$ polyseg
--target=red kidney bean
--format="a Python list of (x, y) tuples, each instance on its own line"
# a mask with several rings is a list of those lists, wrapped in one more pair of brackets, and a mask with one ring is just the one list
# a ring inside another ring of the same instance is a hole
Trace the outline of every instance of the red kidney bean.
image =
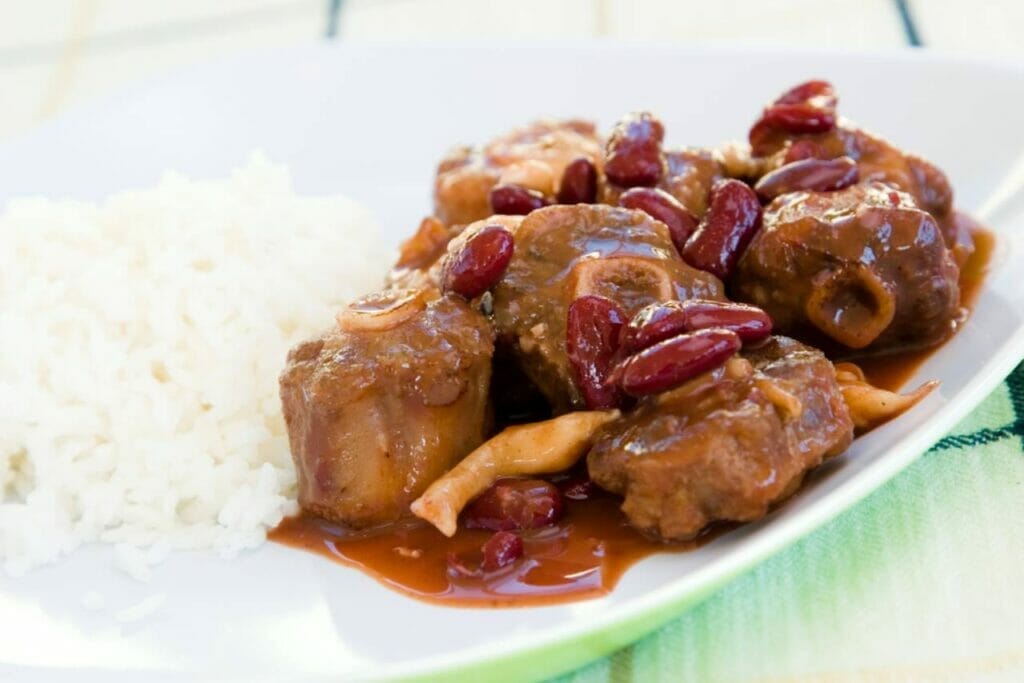
[(837, 191), (859, 182), (859, 172), (857, 164), (851, 157), (840, 157), (832, 160), (806, 159), (789, 163), (765, 175), (756, 183), (754, 190), (763, 201), (769, 201), (780, 195), (796, 191)]
[(637, 398), (662, 392), (675, 387), (696, 376), (721, 365), (741, 348), (742, 342), (736, 333), (721, 329), (706, 329), (679, 335), (660, 342), (628, 358), (617, 367), (612, 377), (627, 394)]
[(751, 147), (751, 151), (754, 156), (767, 156), (773, 152), (774, 143), (778, 140), (779, 131), (774, 127), (768, 124), (764, 118), (762, 117), (752, 126), (748, 134), (748, 140)]
[[(764, 156), (772, 152), (772, 141), (779, 132), (799, 134), (804, 133), (823, 133), (833, 129), (836, 122), (836, 109), (837, 99), (830, 83), (818, 80), (811, 80), (793, 87), (782, 94), (771, 104), (765, 108), (761, 118), (751, 127), (748, 137), (754, 156)], [(807, 157), (796, 157), (787, 161), (795, 160)]]
[(598, 184), (597, 171), (591, 160), (585, 157), (580, 157), (575, 159), (567, 165), (563, 173), (557, 196), (558, 203), (562, 204), (595, 203), (597, 196)]
[(728, 330), (737, 334), (743, 342), (756, 342), (768, 337), (771, 333), (773, 324), (768, 314), (758, 307), (744, 304), (694, 299), (683, 301), (672, 301), (650, 305), (638, 312), (623, 330), (621, 347), (627, 353), (634, 353), (677, 335), (702, 329), (716, 328)]
[(698, 218), (670, 194), (660, 189), (639, 187), (634, 187), (623, 193), (619, 199), (619, 205), (626, 208), (641, 210), (668, 226), (672, 241), (678, 251), (682, 250), (687, 240), (696, 229), (698, 224)]
[(836, 98), (833, 87), (829, 82), (821, 80), (812, 80), (800, 84), (791, 88), (778, 97), (773, 104), (795, 104), (809, 102), (821, 108), (834, 109), (836, 105)]
[(589, 409), (604, 409), (618, 406), (622, 398), (617, 388), (606, 383), (607, 377), (613, 366), (618, 348), (620, 331), (626, 320), (622, 309), (614, 302), (606, 298), (594, 295), (587, 295), (574, 300), (568, 309), (566, 331), (566, 346), (575, 381)]
[(524, 554), (524, 545), (520, 536), (508, 531), (498, 531), (487, 540), (481, 547), (482, 560), (473, 566), (464, 558), (454, 553), (448, 553), (446, 560), (449, 573), (464, 578), (480, 578), (487, 572), (493, 572), (511, 565)]
[(660, 180), (664, 169), (664, 163), (661, 152), (661, 145), (664, 135), (663, 124), (649, 112), (627, 114), (615, 127), (607, 143), (604, 171), (609, 181), (622, 187), (653, 186)]
[(510, 232), (500, 225), (489, 225), (468, 240), (456, 254), (448, 256), (442, 270), (442, 283), (445, 291), (452, 291), (468, 299), (475, 298), (490, 289), (500, 278), (506, 269), (512, 257), (514, 249), (514, 240)]
[(764, 120), (769, 126), (792, 133), (824, 133), (833, 129), (836, 122), (836, 116), (834, 110), (820, 108), (809, 103), (798, 103), (794, 104), (774, 104), (766, 109), (763, 116)]
[(682, 307), (688, 317), (688, 332), (703, 329), (718, 328), (728, 330), (737, 334), (743, 342), (755, 343), (769, 337), (774, 326), (770, 316), (763, 310), (755, 306), (737, 303), (696, 300), (690, 300), (683, 303)]
[(522, 539), (517, 535), (508, 531), (498, 531), (482, 546), (483, 558), (481, 568), (485, 571), (496, 571), (512, 564), (524, 554), (524, 545)]
[(562, 516), (563, 502), (557, 486), (543, 480), (503, 478), (497, 481), (467, 506), (463, 514), (464, 525), (468, 528), (502, 531), (533, 529), (553, 524)]
[(829, 159), (829, 152), (821, 145), (809, 139), (800, 139), (792, 142), (789, 147), (784, 158), (784, 163), (787, 164), (806, 159)]
[(834, 127), (837, 100), (832, 85), (826, 81), (812, 80), (798, 85), (785, 92), (771, 105), (765, 110), (765, 120), (770, 124), (788, 132), (799, 133), (815, 133), (826, 132)]
[(535, 210), (547, 206), (549, 202), (541, 192), (513, 184), (496, 185), (490, 190), (489, 199), (492, 211), (496, 214), (503, 215), (526, 215)]
[(742, 253), (761, 225), (761, 206), (756, 194), (743, 182), (733, 179), (717, 181), (712, 191), (708, 210), (696, 231), (689, 239), (681, 253), (685, 261), (693, 267), (710, 272), (724, 281), (730, 276)]

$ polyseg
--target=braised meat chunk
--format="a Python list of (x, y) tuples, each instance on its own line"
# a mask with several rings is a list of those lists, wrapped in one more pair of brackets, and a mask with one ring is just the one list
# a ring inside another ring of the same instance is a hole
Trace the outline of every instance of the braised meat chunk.
[(455, 233), (434, 216), (428, 216), (421, 221), (416, 233), (401, 243), (398, 258), (385, 278), (385, 287), (392, 289), (418, 289), (426, 287), (438, 287), (437, 272), (430, 271), (445, 253), (447, 247)]
[(440, 296), (432, 290), (395, 290), (358, 301), (338, 315), (338, 327), (293, 349), (280, 379), (282, 404), (299, 481), (299, 503), (306, 511), (358, 528), (392, 521), (409, 514), (408, 506), (427, 486), (483, 442), (489, 427), (488, 398), (493, 348), (492, 331), (484, 317), (455, 296)]
[[(714, 183), (723, 176), (721, 165), (708, 150), (693, 148), (668, 150), (663, 152), (664, 172), (655, 187), (669, 194), (697, 219), (701, 218), (707, 210), (709, 194)], [(603, 184), (601, 202), (620, 206), (622, 194), (628, 189), (611, 183)]]
[(728, 361), (724, 366), (665, 393), (648, 397), (631, 413), (605, 426), (586, 458), (590, 476), (599, 486), (624, 496), (622, 508), (631, 524), (648, 535), (667, 541), (690, 540), (715, 521), (752, 521), (763, 517), (770, 508), (796, 491), (807, 471), (845, 450), (853, 438), (853, 426), (837, 382), (833, 366), (820, 352), (785, 337), (773, 337), (762, 345)]
[(830, 83), (822, 81), (810, 81), (792, 88), (766, 107), (761, 117), (750, 130), (749, 137), (753, 159), (732, 163), (732, 169), (754, 180), (785, 165), (808, 160), (828, 160), (849, 159), (856, 164), (859, 180), (863, 182), (882, 181), (910, 194), (919, 207), (934, 217), (957, 264), (962, 266), (974, 249), (970, 234), (957, 220), (953, 205), (953, 191), (947, 176), (932, 163), (916, 155), (903, 151), (877, 135), (873, 134), (838, 116), (836, 110), (837, 98)]
[(566, 345), (568, 313), (571, 303), (587, 295), (601, 296), (620, 307), (623, 315), (629, 317), (648, 304), (676, 299), (721, 299), (724, 295), (722, 284), (715, 276), (688, 266), (677, 253), (667, 227), (643, 212), (600, 205), (552, 206), (530, 213), (515, 230), (515, 251), (507, 269), (493, 291), (493, 311), (499, 342), (511, 348), (527, 373), (549, 400), (556, 413), (588, 406), (573, 376)]
[(448, 226), (465, 225), (495, 214), (522, 213), (526, 211), (508, 211), (492, 206), (490, 192), (498, 185), (524, 189), (532, 198), (552, 196), (558, 192), (566, 169), (573, 161), (583, 158), (599, 168), (602, 154), (601, 144), (593, 124), (585, 121), (573, 120), (562, 121), (542, 120), (500, 136), (481, 149), (466, 147), (456, 148), (439, 164), (435, 180), (435, 215)]
[(721, 166), (709, 150), (695, 149), (672, 150), (666, 151), (666, 175), (662, 183), (662, 188), (674, 197), (699, 219), (707, 212), (709, 195), (713, 186), (723, 175)]
[(722, 177), (722, 166), (711, 151), (694, 148), (662, 150), (664, 127), (657, 118), (646, 112), (630, 113), (618, 122), (604, 150), (594, 125), (583, 121), (539, 121), (495, 139), (484, 148), (461, 147), (453, 151), (439, 165), (435, 182), (435, 214), (447, 226), (461, 226), (493, 215), (522, 215), (551, 204), (601, 203), (638, 209), (622, 196), (631, 189), (640, 187), (665, 193), (679, 211), (685, 212), (691, 221), (699, 220), (707, 210), (708, 196), (713, 183)]
[(864, 181), (882, 181), (911, 194), (919, 206), (930, 213), (939, 221), (952, 213), (953, 191), (945, 174), (928, 161), (899, 149), (880, 137), (841, 119), (833, 129), (825, 133), (796, 135), (791, 133), (779, 134), (761, 140), (759, 148), (762, 152), (772, 154), (764, 170), (773, 170), (785, 164), (811, 157), (818, 159), (833, 159), (848, 157), (857, 163), (860, 179)]
[(603, 182), (599, 182), (598, 202), (645, 211), (668, 226), (678, 250), (682, 248), (708, 210), (713, 186), (723, 177), (723, 166), (712, 152), (695, 148), (668, 150), (663, 148), (664, 124), (650, 112), (631, 112), (618, 121), (606, 143)]
[(958, 271), (931, 214), (919, 209), (911, 196), (882, 183), (862, 183), (837, 192), (797, 192), (781, 195), (765, 208), (762, 226), (742, 258), (732, 285), (732, 294), (767, 311), (779, 330), (794, 333), (812, 327), (847, 349), (873, 352), (934, 345), (948, 338), (959, 306)]

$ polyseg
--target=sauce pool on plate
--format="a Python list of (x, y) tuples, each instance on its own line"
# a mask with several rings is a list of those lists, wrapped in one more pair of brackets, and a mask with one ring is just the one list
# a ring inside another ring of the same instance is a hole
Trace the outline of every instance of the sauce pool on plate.
[(422, 520), (412, 520), (378, 532), (357, 533), (308, 514), (286, 519), (270, 535), (271, 540), (322, 554), (341, 563), (358, 568), (390, 588), (428, 602), (459, 606), (494, 607), (543, 605), (599, 597), (610, 592), (627, 569), (641, 559), (657, 552), (690, 550), (711, 538), (711, 534), (691, 543), (668, 545), (645, 538), (626, 523), (617, 497), (599, 491), (584, 500), (565, 499), (564, 515), (554, 526), (522, 533), (525, 549), (524, 557), (509, 567), (479, 576), (465, 576), (450, 568), (449, 554), (472, 563), (479, 560), (481, 547), (493, 532), (460, 527), (450, 540)]

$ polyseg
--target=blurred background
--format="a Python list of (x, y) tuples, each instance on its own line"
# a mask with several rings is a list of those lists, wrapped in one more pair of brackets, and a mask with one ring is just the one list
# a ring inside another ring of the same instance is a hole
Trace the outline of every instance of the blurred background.
[(414, 0), (30, 0), (0, 0), (4, 10), (0, 31), (0, 140), (10, 137), (78, 103), (167, 70), (241, 52), (323, 40), (380, 41), (479, 39), (510, 37), (558, 41), (596, 36), (632, 41), (657, 41), (691, 45), (732, 43), (748, 45), (826, 47), (845, 49), (881, 49), (923, 45), (951, 53), (1024, 61), (1024, 0), (840, 0)]

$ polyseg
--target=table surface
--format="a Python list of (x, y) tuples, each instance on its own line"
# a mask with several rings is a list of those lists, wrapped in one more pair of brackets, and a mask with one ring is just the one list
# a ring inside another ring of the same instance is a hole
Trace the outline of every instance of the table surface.
[[(1012, 407), (1015, 397), (1024, 411), (1024, 370), (1020, 370), (958, 430), (962, 434), (1002, 430), (999, 437), (975, 443), (966, 436), (932, 452), (849, 513), (732, 584), (689, 613), (634, 646), (562, 678), (563, 682), (677, 680), (778, 681), (1024, 681), (1024, 585), (1018, 571), (1024, 564), (1024, 455), (1021, 448), (1022, 418)], [(77, 104), (173, 68), (249, 50), (327, 40), (399, 41), (412, 39), (521, 38), (554, 40), (595, 36), (697, 45), (730, 43), (860, 49), (922, 46), (947, 52), (1024, 62), (1024, 1), (990, 0), (971, 4), (953, 0), (716, 0), (501, 0), (177, 0), (168, 3), (151, 0), (5, 0), (6, 13), (0, 27), (0, 142)]]

